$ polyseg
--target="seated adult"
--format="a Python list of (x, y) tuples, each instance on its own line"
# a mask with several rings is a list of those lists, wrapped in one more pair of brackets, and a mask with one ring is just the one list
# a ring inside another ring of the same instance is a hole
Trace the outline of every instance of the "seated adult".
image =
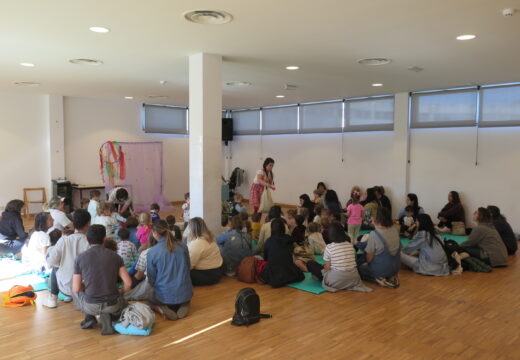
[(2, 215), (2, 219), (0, 221), (0, 254), (6, 254), (10, 253), (14, 254), (18, 254), (25, 243), (28, 236), (24, 229), (21, 215), (21, 211), (24, 206), (24, 201), (16, 199), (8, 202)]
[(227, 276), (234, 276), (237, 268), (244, 257), (252, 256), (252, 238), (245, 232), (243, 230), (244, 225), (241, 219), (240, 215), (236, 215), (231, 218), (231, 223), (232, 229), (228, 232), (229, 236), (219, 245), (224, 263), (224, 270)]
[(59, 197), (53, 197), (48, 203), (49, 212), (53, 220), (53, 227), (63, 232), (65, 230), (73, 230), (74, 228), (72, 221), (68, 218), (64, 211), (65, 203), (65, 198)]
[(429, 215), (420, 213), (417, 217), (417, 224), (418, 230), (411, 241), (402, 251), (400, 257), (402, 263), (417, 273), (425, 275), (442, 276), (449, 275), (450, 273), (447, 257), (442, 245), (442, 241), (436, 232), (432, 221)]
[[(266, 241), (271, 235), (271, 222), (275, 219), (280, 219), (282, 215), (282, 211), (280, 206), (274, 205), (270, 209), (265, 222), (262, 226), (260, 230), (257, 247), (254, 252), (257, 254), (263, 254), (263, 249)], [(290, 233), (289, 227), (285, 224), (285, 233), (289, 235)]]
[(108, 197), (108, 201), (115, 205), (118, 213), (122, 216), (126, 218), (130, 216), (133, 210), (132, 200), (128, 192), (125, 188), (120, 187), (116, 187), (109, 192)]
[(59, 239), (55, 246), (49, 248), (47, 254), (47, 261), (48, 265), (54, 268), (51, 274), (51, 284), (50, 295), (43, 305), (54, 309), (57, 305), (57, 296), (60, 291), (65, 295), (64, 301), (68, 302), (72, 301), (72, 279), (74, 272), (74, 265), (77, 256), (85, 251), (89, 248), (89, 244), (86, 235), (88, 229), (90, 225), (90, 213), (84, 209), (79, 209), (74, 212), (73, 218), (73, 222), (75, 229), (75, 233)]
[(123, 260), (115, 252), (104, 247), (103, 242), (106, 236), (106, 228), (101, 225), (92, 225), (89, 229), (86, 236), (90, 245), (89, 249), (77, 256), (74, 267), (73, 284), (73, 292), (77, 308), (85, 314), (85, 318), (81, 323), (80, 328), (85, 329), (92, 328), (97, 321), (95, 316), (100, 315), (102, 335), (109, 335), (115, 333), (111, 322), (117, 319), (123, 309), (127, 306), (127, 302), (121, 295), (118, 288), (119, 278), (123, 283), (122, 293), (129, 291), (131, 287), (131, 280), (124, 265)]
[(359, 242), (357, 245), (358, 248), (365, 251), (366, 255), (366, 262), (360, 265), (358, 269), (361, 277), (364, 280), (375, 282), (382, 286), (390, 288), (395, 288), (399, 286), (399, 281), (397, 276), (400, 266), (400, 242), (399, 231), (394, 225), (391, 214), (387, 208), (380, 208), (375, 219), (375, 230), (370, 233), (366, 242)]
[(190, 275), (194, 286), (199, 286), (212, 285), (218, 283), (222, 275), (222, 268), (223, 260), (221, 254), (214, 237), (207, 227), (203, 219), (198, 216), (189, 220), (185, 233), (189, 253), (191, 268)]
[(306, 194), (302, 194), (299, 198), (300, 203), (300, 207), (305, 208), (308, 210), (308, 222), (312, 222), (315, 215), (314, 213), (315, 203), (311, 201), (310, 197)]
[(419, 203), (417, 195), (413, 193), (408, 193), (406, 199), (406, 204), (400, 211), (397, 218), (400, 222), (406, 215), (406, 209), (408, 206), (412, 207), (415, 220), (419, 214), (424, 214), (424, 210), (423, 208), (419, 206)]
[(391, 213), (392, 209), (392, 208), (390, 200), (385, 194), (385, 190), (383, 186), (374, 186), (376, 198), (380, 201), (381, 206), (387, 208)]
[(507, 249), (508, 255), (514, 255), (518, 248), (518, 242), (514, 233), (510, 225), (505, 217), (501, 214), (500, 209), (496, 206), (489, 205), (487, 208), (490, 213), (493, 225), (498, 232)]
[(153, 288), (153, 294), (148, 300), (155, 310), (163, 314), (169, 320), (175, 320), (183, 318), (187, 316), (189, 309), (190, 301), (193, 295), (192, 283), (190, 277), (190, 259), (187, 246), (175, 238), (164, 220), (158, 220), (153, 224), (152, 231), (152, 236), (156, 239), (158, 239), (158, 243), (149, 250), (147, 256), (147, 276), (148, 282)]
[(343, 210), (336, 192), (334, 190), (330, 189), (325, 193), (324, 202), (324, 207), (330, 211), (330, 213), (336, 216), (344, 212), (343, 211)]
[[(457, 191), (450, 191), (448, 195), (448, 202), (439, 213), (438, 216), (439, 221), (438, 226), (439, 231), (447, 233), (453, 233), (457, 235), (464, 235), (465, 223), (465, 212), (460, 199), (459, 195)], [(454, 225), (456, 225), (456, 229), (454, 229)]]
[(325, 248), (323, 259), (327, 262), (324, 266), (312, 260), (299, 259), (294, 262), (302, 271), (309, 271), (321, 281), (324, 289), (331, 292), (336, 292), (340, 290), (348, 290), (366, 292), (372, 291), (372, 289), (365, 286), (361, 280), (356, 265), (356, 256), (354, 248), (340, 223), (334, 221), (329, 227), (329, 235), (330, 243)]
[(473, 228), (471, 233), (468, 237), (468, 239), (459, 245), (462, 248), (471, 256), (479, 259), (487, 263), (493, 267), (498, 267), (507, 266), (508, 261), (507, 254), (507, 250), (499, 234), (492, 224), (490, 212), (486, 208), (480, 207), (473, 213), (473, 220), (476, 222), (477, 226)]
[(264, 249), (264, 258), (267, 263), (263, 268), (260, 274), (260, 278), (266, 283), (270, 285), (274, 288), (284, 286), (290, 283), (303, 281), (305, 277), (302, 271), (294, 264), (293, 257), (293, 241), (291, 237), (285, 233), (285, 226), (284, 221), (278, 218), (271, 221), (271, 237), (266, 241)]

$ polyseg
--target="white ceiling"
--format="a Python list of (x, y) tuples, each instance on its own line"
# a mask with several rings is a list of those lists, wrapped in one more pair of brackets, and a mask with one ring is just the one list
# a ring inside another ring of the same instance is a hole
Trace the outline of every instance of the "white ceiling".
[[(180, 105), (188, 104), (188, 56), (200, 52), (216, 53), (224, 56), (223, 81), (250, 81), (253, 85), (246, 88), (233, 88), (224, 85), (224, 108), (241, 108), (450, 87), (466, 85), (520, 81), (520, 12), (509, 18), (501, 16), (501, 9), (507, 7), (520, 9), (520, 0), (220, 0), (112, 0), (108, 1), (76, 0), (2, 0), (0, 12), (0, 91), (21, 91), (113, 99), (134, 96), (135, 100)], [(187, 22), (182, 15), (186, 10), (215, 9), (227, 11), (235, 17), (231, 23), (223, 25), (200, 25)], [(392, 59), (392, 64), (376, 67), (358, 65), (356, 60), (368, 57), (386, 57)], [(71, 58), (90, 58), (103, 60), (104, 65), (96, 67), (74, 65), (67, 62)], [(90, 26), (106, 26), (112, 30), (108, 35), (96, 34), (88, 30)], [(468, 33), (477, 34), (477, 39), (463, 42), (455, 40), (455, 36)], [(12, 84), (18, 81), (34, 81), (43, 83), (38, 87), (22, 87)], [(283, 91), (284, 83), (297, 84), (298, 90)], [(168, 99), (150, 101), (147, 95), (167, 95)], [(421, 66), (425, 70), (417, 73), (406, 70), (410, 66)], [(302, 68), (297, 71), (286, 71), (285, 66), (295, 64)], [(31, 62), (37, 65), (33, 68), (20, 67), (19, 62)], [(374, 82), (385, 84), (382, 88), (371, 87)], [(287, 95), (283, 100), (274, 97), (279, 94)], [(160, 79), (169, 81), (165, 86), (159, 84)]]

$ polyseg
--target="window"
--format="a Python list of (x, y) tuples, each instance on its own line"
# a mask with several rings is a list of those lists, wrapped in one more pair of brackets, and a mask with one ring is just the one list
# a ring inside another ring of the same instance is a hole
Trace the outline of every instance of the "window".
[(520, 86), (485, 87), (481, 88), (480, 93), (480, 104), (481, 108), (479, 126), (505, 126), (520, 125)]
[(337, 102), (332, 102), (312, 104), (305, 104), (300, 106), (300, 133), (317, 133), (340, 132), (342, 131), (343, 112), (343, 101), (335, 101)]
[(467, 126), (476, 126), (477, 99), (478, 92), (475, 88), (466, 90), (451, 90), (435, 92), (419, 93), (412, 94), (411, 111), (411, 128), (417, 128), (442, 127)]
[(164, 105), (159, 105), (143, 104), (144, 112), (142, 122), (142, 128), (145, 133), (179, 134), (187, 134), (187, 108), (183, 107), (176, 107)]
[(298, 131), (298, 106), (293, 105), (291, 106), (276, 107), (262, 108), (262, 134), (296, 134)]
[(233, 119), (233, 133), (236, 135), (247, 135), (260, 134), (260, 109), (252, 110), (239, 110), (231, 111), (231, 116)]
[(345, 104), (345, 131), (359, 131), (382, 130), (393, 130), (394, 120), (394, 99), (393, 95), (388, 97), (384, 97), (347, 100)]

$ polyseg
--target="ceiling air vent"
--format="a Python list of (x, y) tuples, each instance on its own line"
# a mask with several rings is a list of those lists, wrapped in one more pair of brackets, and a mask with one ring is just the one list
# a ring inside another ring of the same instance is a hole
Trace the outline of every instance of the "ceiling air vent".
[(189, 21), (200, 24), (218, 25), (228, 23), (234, 19), (232, 15), (224, 11), (210, 10), (197, 10), (193, 11), (189, 11), (184, 14), (184, 18)]
[(362, 59), (358, 60), (358, 63), (364, 65), (372, 66), (385, 65), (390, 63), (391, 61), (390, 59), (384, 58), (364, 58), (366, 59)]
[(103, 61), (94, 59), (80, 58), (76, 58), (78, 59), (70, 59), (69, 62), (73, 64), (82, 65), (98, 66), (103, 64)]

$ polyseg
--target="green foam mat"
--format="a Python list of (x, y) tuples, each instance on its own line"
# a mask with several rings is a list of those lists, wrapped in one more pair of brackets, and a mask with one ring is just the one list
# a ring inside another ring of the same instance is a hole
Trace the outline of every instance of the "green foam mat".
[[(453, 240), (455, 241), (459, 244), (465, 241), (469, 237), (465, 236), (456, 235), (448, 234), (440, 234), (443, 240)], [(403, 237), (402, 239), (401, 237), (401, 243), (403, 247), (407, 246), (410, 242), (411, 240), (407, 238)]]
[(297, 283), (293, 283), (288, 285), (290, 287), (308, 292), (315, 294), (321, 294), (327, 291), (323, 289), (323, 288), (320, 281), (316, 280), (313, 278), (311, 273), (307, 272), (305, 274), (304, 272), (305, 278), (306, 279), (302, 281)]

